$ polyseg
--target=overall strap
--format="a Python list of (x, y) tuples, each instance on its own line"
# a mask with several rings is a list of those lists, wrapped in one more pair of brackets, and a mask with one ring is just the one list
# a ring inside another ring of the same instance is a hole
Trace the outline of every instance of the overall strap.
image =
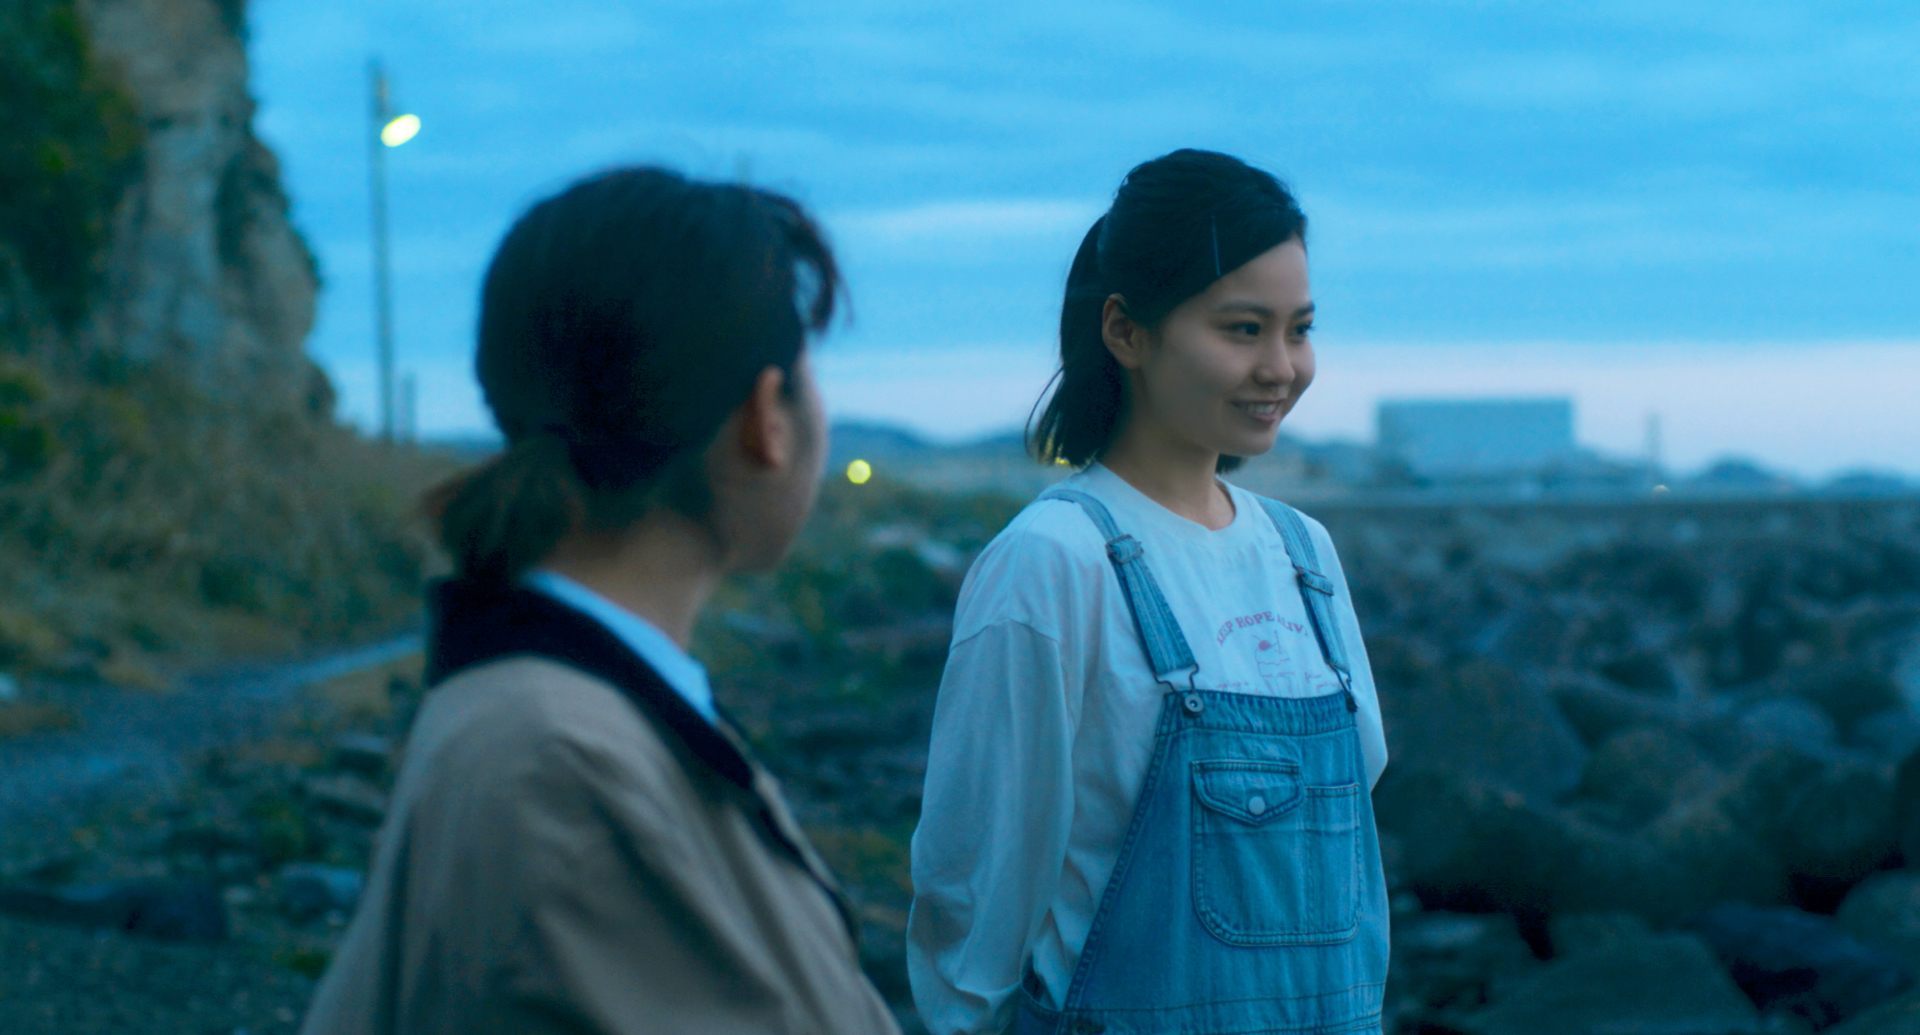
[(1332, 607), (1335, 585), (1321, 571), (1311, 536), (1299, 512), (1286, 504), (1260, 496), (1260, 503), (1281, 536), (1286, 551), (1295, 570), (1301, 596), (1326, 661), (1341, 681), (1342, 687), (1351, 690), (1351, 669)]
[(1131, 613), (1157, 679), (1173, 686), (1172, 675), (1185, 669), (1188, 688), (1193, 687), (1198, 667), (1188, 644), (1148, 567), (1142, 546), (1132, 536), (1121, 532), (1107, 507), (1092, 495), (1076, 490), (1055, 487), (1045, 492), (1038, 499), (1058, 499), (1078, 504), (1094, 523), (1106, 541), (1106, 549), (1121, 584)]

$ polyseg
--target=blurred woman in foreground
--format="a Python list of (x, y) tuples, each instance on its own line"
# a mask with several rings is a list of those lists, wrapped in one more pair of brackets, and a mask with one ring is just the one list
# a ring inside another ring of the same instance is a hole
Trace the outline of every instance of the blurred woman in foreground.
[(913, 842), (908, 962), (916, 1004), (935, 1033), (1378, 1033), (1387, 960), (1386, 896), (1368, 791), (1386, 762), (1378, 705), (1346, 584), (1326, 530), (1292, 509), (1220, 480), (1245, 457), (1266, 453), (1314, 374), (1304, 214), (1279, 180), (1224, 154), (1186, 150), (1135, 167), (1072, 261), (1060, 323), (1061, 376), (1036, 429), (1040, 454), (1080, 469), (1025, 509), (983, 552), (966, 578), (935, 714), (922, 817)]
[(767, 775), (715, 707), (704, 669), (684, 651), (697, 615), (723, 576), (776, 565), (814, 502), (826, 448), (824, 419), (805, 353), (806, 336), (828, 326), (840, 284), (834, 260), (814, 223), (788, 198), (745, 186), (695, 182), (661, 169), (629, 168), (594, 176), (531, 208), (506, 235), (485, 278), (477, 374), (508, 448), (484, 467), (436, 491), (428, 503), (458, 574), (431, 590), (427, 702), (414, 725), (365, 898), (305, 1022), (308, 1035), (447, 1032), (691, 1033), (768, 1032), (893, 1033), (894, 1021), (858, 968), (849, 911)]

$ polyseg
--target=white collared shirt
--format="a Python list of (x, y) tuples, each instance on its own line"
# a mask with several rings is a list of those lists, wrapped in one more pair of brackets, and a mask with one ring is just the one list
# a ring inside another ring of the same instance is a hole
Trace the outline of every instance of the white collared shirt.
[(655, 625), (572, 579), (547, 569), (535, 569), (524, 577), (523, 584), (528, 588), (545, 594), (599, 622), (631, 649), (691, 706), (711, 723), (717, 723), (718, 717), (710, 682), (705, 668)]

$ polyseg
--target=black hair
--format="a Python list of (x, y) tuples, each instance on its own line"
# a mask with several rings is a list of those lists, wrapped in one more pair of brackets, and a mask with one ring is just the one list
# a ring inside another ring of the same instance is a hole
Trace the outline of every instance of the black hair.
[[(1102, 314), (1107, 298), (1119, 294), (1131, 318), (1151, 330), (1184, 301), (1205, 292), (1215, 281), (1276, 246), (1295, 239), (1305, 242), (1306, 218), (1291, 192), (1279, 179), (1236, 158), (1215, 152), (1183, 149), (1135, 166), (1123, 180), (1107, 213), (1092, 225), (1077, 251), (1068, 276), (1060, 323), (1060, 369), (1037, 419), (1029, 425), (1029, 445), (1042, 461), (1063, 461), (1080, 468), (1102, 457), (1123, 426), (1127, 405), (1126, 378), (1102, 338)], [(1217, 466), (1222, 472), (1236, 468), (1243, 458), (1222, 456)]]
[(706, 447), (769, 366), (792, 373), (808, 332), (826, 329), (840, 291), (839, 272), (823, 234), (794, 200), (746, 185), (697, 181), (661, 167), (624, 167), (594, 175), (535, 205), (510, 228), (491, 261), (482, 291), (476, 370), (488, 406), (508, 445), (501, 456), (431, 492), (426, 506), (460, 574), (505, 581), (526, 572), (576, 528), (618, 529), (661, 504), (701, 521), (711, 505), (703, 459)]

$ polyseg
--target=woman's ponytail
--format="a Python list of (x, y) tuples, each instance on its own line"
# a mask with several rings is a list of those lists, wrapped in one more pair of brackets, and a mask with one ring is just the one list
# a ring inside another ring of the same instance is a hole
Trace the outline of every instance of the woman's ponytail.
[(1100, 270), (1100, 239), (1108, 219), (1103, 215), (1086, 233), (1070, 268), (1060, 322), (1061, 364), (1052, 395), (1029, 431), (1029, 447), (1042, 462), (1064, 462), (1078, 467), (1096, 460), (1116, 433), (1124, 401), (1122, 371), (1106, 346), (1102, 330), (1105, 302), (1111, 293), (1104, 285)]
[(565, 440), (555, 432), (543, 432), (514, 443), (493, 459), (438, 486), (427, 495), (423, 507), (457, 571), (470, 578), (494, 582), (509, 582), (534, 567), (568, 534), (587, 522), (588, 495), (574, 470)]

